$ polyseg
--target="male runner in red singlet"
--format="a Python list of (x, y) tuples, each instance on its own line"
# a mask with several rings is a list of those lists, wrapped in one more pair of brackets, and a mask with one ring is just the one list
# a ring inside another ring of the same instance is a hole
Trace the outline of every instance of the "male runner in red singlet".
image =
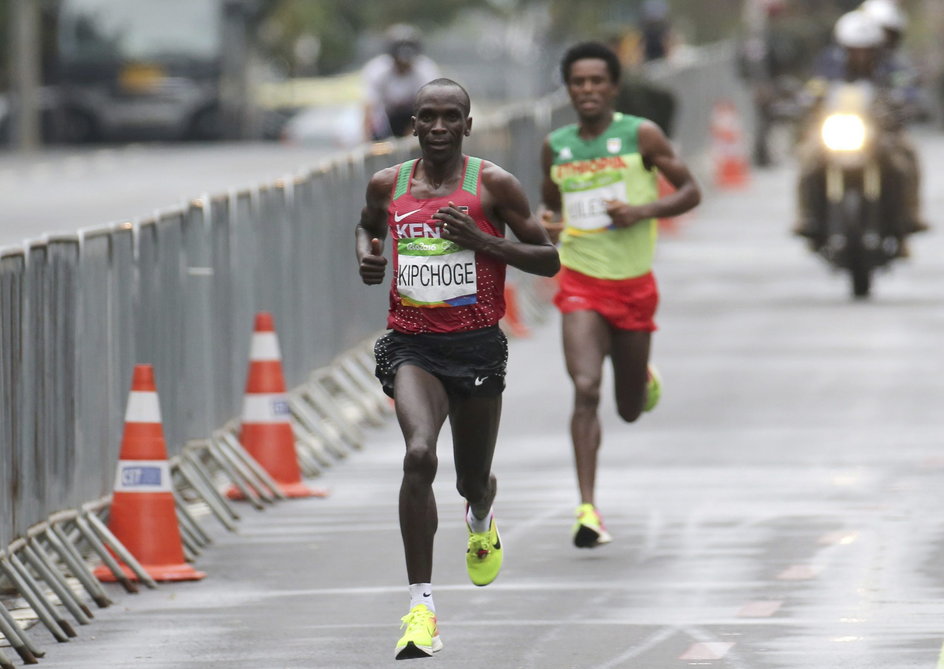
[[(463, 155), (462, 145), (472, 126), (469, 95), (457, 82), (437, 78), (418, 91), (412, 125), (421, 147), (421, 158), (379, 171), (370, 179), (360, 221), (356, 228), (356, 251), (361, 278), (368, 286), (383, 282), (386, 268), (382, 242), (390, 235), (392, 243), (393, 269), (387, 332), (375, 345), (376, 373), (388, 395), (396, 398), (396, 411), (406, 447), (399, 501), (400, 524), (411, 594), (411, 611), (402, 619), (406, 630), (395, 647), (396, 659), (426, 657), (443, 647), (438, 634), (431, 585), (433, 544), (438, 518), (432, 487), (437, 468), (436, 441), (447, 416), (451, 425), (458, 492), (467, 500), (467, 570), (474, 585), (487, 585), (499, 575), (503, 549), (492, 512), (497, 485), (491, 467), (499, 423), (508, 344), (497, 325), (505, 310), (503, 297), (506, 264), (531, 273), (552, 277), (559, 269), (558, 253), (532, 211), (519, 181), (494, 163)], [(519, 241), (504, 237), (507, 225)]]
[[(575, 391), (570, 427), (580, 499), (573, 528), (573, 541), (577, 547), (592, 548), (612, 540), (595, 505), (594, 491), (601, 432), (598, 409), (604, 359), (611, 357), (619, 417), (630, 423), (655, 406), (659, 393), (659, 379), (648, 363), (658, 292), (652, 270), (658, 218), (678, 215), (695, 207), (701, 199), (695, 180), (659, 127), (651, 121), (613, 111), (620, 78), (620, 62), (607, 46), (589, 41), (570, 48), (561, 62), (561, 73), (579, 121), (551, 132), (542, 147), (544, 222), (555, 241), (560, 234), (561, 273), (555, 302), (562, 314), (564, 357)], [(660, 197), (657, 186), (657, 171), (674, 186), (674, 192)]]

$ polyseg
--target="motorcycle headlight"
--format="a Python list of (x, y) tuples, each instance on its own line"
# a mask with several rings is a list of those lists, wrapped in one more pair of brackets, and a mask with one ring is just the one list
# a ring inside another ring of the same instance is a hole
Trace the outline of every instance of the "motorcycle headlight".
[(867, 132), (865, 123), (861, 117), (855, 114), (837, 114), (830, 114), (822, 124), (821, 133), (822, 139), (826, 147), (831, 150), (849, 152), (861, 150), (865, 144)]

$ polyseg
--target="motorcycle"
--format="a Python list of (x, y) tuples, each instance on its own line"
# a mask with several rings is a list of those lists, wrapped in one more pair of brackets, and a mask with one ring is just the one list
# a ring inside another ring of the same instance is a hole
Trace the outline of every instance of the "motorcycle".
[(874, 87), (865, 80), (850, 83), (836, 82), (827, 90), (817, 118), (822, 166), (815, 185), (816, 194), (812, 197), (819, 234), (814, 237), (813, 246), (820, 255), (835, 268), (849, 272), (852, 295), (860, 299), (869, 296), (874, 271), (899, 257), (903, 236), (900, 226), (902, 208), (900, 187), (883, 153), (883, 125), (876, 111), (876, 95)]

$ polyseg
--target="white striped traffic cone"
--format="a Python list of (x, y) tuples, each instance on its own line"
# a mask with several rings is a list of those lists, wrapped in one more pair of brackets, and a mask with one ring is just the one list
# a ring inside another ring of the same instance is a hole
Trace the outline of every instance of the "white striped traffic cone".
[(244, 447), (275, 481), (284, 495), (290, 497), (326, 496), (326, 491), (309, 487), (302, 482), (291, 422), (291, 414), (282, 369), (280, 349), (272, 315), (266, 312), (261, 312), (256, 315), (251, 345), (249, 368), (243, 405), (240, 441)]
[[(132, 385), (126, 411), (125, 424), (108, 524), (110, 530), (155, 581), (199, 580), (206, 576), (185, 562), (171, 484), (170, 466), (167, 457), (158, 398), (152, 365), (138, 364), (134, 370)], [(104, 565), (94, 572), (101, 581), (114, 581), (116, 576)], [(130, 580), (138, 576), (126, 565), (121, 567)]]

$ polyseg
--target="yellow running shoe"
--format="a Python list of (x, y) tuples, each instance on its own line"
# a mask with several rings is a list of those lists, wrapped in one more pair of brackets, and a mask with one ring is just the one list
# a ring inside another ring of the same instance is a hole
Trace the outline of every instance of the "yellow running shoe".
[(600, 515), (596, 508), (592, 504), (586, 503), (578, 506), (576, 512), (577, 520), (573, 529), (573, 542), (579, 548), (592, 548), (599, 545), (611, 542), (612, 538), (607, 531)]
[(647, 392), (647, 396), (644, 406), (644, 411), (648, 412), (653, 410), (657, 405), (661, 397), (662, 381), (661, 376), (654, 365), (648, 364)]
[(401, 618), (402, 624), (400, 629), (406, 628), (405, 632), (396, 644), (395, 655), (396, 660), (425, 658), (442, 649), (443, 645), (439, 636), (436, 615), (424, 604), (419, 604), (411, 608), (410, 612)]
[(492, 516), (488, 532), (476, 533), (466, 523), (469, 534), (466, 558), (467, 562), (467, 570), (472, 583), (478, 586), (485, 586), (495, 580), (501, 568), (503, 559), (503, 550), (500, 538), (494, 518)]

